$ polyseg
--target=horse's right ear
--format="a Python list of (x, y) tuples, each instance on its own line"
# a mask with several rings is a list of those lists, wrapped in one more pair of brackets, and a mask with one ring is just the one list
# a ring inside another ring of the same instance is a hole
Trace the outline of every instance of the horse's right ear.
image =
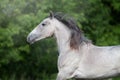
[(54, 15), (52, 11), (50, 11), (50, 14), (49, 16), (52, 20), (54, 17)]

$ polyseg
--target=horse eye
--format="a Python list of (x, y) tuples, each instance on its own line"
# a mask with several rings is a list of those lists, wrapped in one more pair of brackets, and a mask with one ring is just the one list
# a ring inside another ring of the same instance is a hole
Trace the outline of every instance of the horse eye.
[(45, 26), (47, 24), (43, 23), (42, 22), (42, 26)]

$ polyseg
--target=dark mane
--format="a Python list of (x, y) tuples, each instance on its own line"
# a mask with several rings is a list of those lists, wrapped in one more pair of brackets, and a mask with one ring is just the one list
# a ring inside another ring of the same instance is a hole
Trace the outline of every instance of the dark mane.
[(80, 44), (83, 42), (87, 43), (91, 42), (91, 41), (84, 37), (84, 35), (82, 31), (78, 26), (74, 19), (70, 17), (68, 17), (68, 16), (64, 14), (59, 12), (60, 13), (55, 13), (53, 14), (54, 18), (55, 18), (60, 21), (68, 27), (71, 31), (70, 45), (71, 48), (74, 49), (78, 49)]

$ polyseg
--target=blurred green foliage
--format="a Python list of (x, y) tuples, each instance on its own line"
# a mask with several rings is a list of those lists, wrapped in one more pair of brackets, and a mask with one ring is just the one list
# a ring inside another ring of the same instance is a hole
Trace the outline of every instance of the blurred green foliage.
[[(30, 45), (26, 42), (26, 38), (29, 32), (36, 26), (47, 16), (48, 16), (50, 10), (54, 11), (55, 12), (62, 12), (72, 16), (75, 18), (78, 24), (83, 30), (86, 36), (92, 40), (94, 44), (99, 45), (116, 45), (120, 44), (120, 1), (118, 0), (66, 0), (16, 0), (0, 0), (0, 80), (50, 80), (54, 80), (56, 76), (57, 72), (57, 54), (58, 56), (57, 47), (55, 41), (53, 38), (40, 41), (32, 45)], [(119, 79), (114, 79), (116, 80), (120, 79), (118, 78)]]

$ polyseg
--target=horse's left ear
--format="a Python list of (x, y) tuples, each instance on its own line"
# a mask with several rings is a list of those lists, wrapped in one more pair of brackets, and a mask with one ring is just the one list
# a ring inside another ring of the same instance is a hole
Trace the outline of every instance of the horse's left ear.
[(50, 11), (50, 15), (49, 15), (52, 20), (54, 17), (54, 15), (52, 11)]

